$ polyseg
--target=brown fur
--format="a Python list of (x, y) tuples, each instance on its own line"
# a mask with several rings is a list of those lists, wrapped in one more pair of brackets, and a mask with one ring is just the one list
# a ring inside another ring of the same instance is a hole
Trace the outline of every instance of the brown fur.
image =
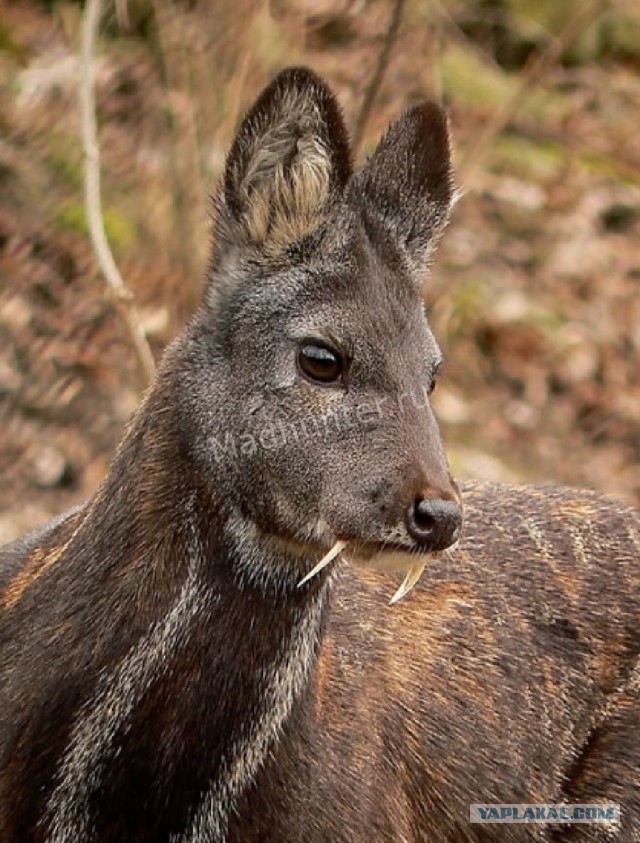
[[(414, 107), (392, 126), (367, 165), (353, 175), (340, 109), (324, 83), (307, 70), (280, 73), (247, 115), (232, 146), (218, 203), (217, 246), (204, 302), (165, 357), (152, 387), (127, 431), (103, 484), (89, 503), (0, 550), (0, 842), (13, 843), (534, 843), (638, 840), (640, 825), (640, 517), (637, 512), (589, 492), (466, 483), (459, 492), (450, 473), (427, 393), (439, 370), (441, 355), (425, 318), (418, 281), (450, 211), (453, 193), (446, 117), (433, 103)], [(617, 802), (623, 809), (619, 827), (469, 824), (470, 802)], [(321, 382), (302, 367), (301, 354), (311, 344), (340, 360), (340, 376)], [(396, 580), (372, 569), (409, 569), (424, 562), (424, 576), (402, 602), (388, 606)], [(347, 543), (343, 557), (299, 588), (299, 582), (337, 540)], [(282, 429), (286, 421), (296, 432), (280, 441), (261, 435)], [(465, 529), (460, 535), (460, 493), (465, 504)]]

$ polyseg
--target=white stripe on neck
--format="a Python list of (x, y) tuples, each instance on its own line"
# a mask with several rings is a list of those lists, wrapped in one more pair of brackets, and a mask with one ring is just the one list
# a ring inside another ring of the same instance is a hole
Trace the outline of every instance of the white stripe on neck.
[(115, 748), (114, 740), (151, 684), (156, 681), (169, 669), (175, 650), (187, 640), (194, 627), (193, 619), (210, 607), (211, 602), (196, 572), (196, 562), (191, 563), (187, 578), (176, 602), (168, 614), (153, 625), (149, 633), (132, 648), (113, 673), (103, 673), (97, 693), (81, 710), (72, 729), (69, 747), (59, 766), (59, 783), (51, 795), (47, 806), (51, 832), (47, 843), (74, 843), (91, 840), (93, 836), (89, 807), (91, 794), (99, 788), (105, 769), (112, 759)]
[(280, 652), (264, 670), (259, 678), (262, 709), (245, 736), (236, 741), (229, 756), (223, 760), (222, 768), (218, 778), (210, 783), (210, 787), (194, 816), (187, 833), (171, 837), (171, 843), (221, 843), (227, 838), (229, 818), (239, 798), (255, 777), (263, 763), (269, 750), (281, 735), (282, 727), (292, 711), (293, 705), (307, 683), (319, 639), (326, 590), (323, 590), (306, 604), (294, 621), (291, 632)]

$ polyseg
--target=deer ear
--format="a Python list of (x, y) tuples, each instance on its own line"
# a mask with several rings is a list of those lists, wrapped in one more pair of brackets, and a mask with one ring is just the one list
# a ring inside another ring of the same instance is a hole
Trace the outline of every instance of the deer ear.
[(352, 184), (366, 224), (375, 231), (372, 237), (375, 243), (382, 236), (382, 242), (396, 248), (409, 264), (411, 271), (417, 275), (421, 273), (448, 220), (453, 201), (454, 192), (447, 116), (440, 106), (430, 101), (410, 109), (391, 126), (366, 165), (354, 177)]
[(343, 190), (352, 172), (349, 142), (339, 105), (326, 84), (311, 71), (303, 68), (292, 68), (281, 72), (263, 92), (242, 122), (228, 155), (223, 184), (218, 204), (218, 242), (222, 240), (221, 246), (255, 246), (273, 252), (279, 252), (308, 235), (321, 225)]

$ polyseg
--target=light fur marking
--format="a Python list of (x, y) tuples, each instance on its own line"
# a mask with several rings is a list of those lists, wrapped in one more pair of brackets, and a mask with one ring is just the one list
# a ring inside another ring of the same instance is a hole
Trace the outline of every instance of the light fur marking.
[(243, 791), (252, 782), (264, 761), (270, 748), (278, 739), (284, 723), (289, 716), (294, 702), (303, 689), (308, 678), (318, 642), (325, 597), (324, 590), (311, 604), (306, 606), (297, 619), (281, 652), (274, 662), (264, 670), (261, 677), (263, 706), (260, 714), (247, 726), (248, 735), (243, 739), (237, 740), (229, 756), (224, 759), (219, 777), (213, 782), (196, 813), (186, 834), (171, 837), (171, 843), (221, 843), (226, 839), (230, 815)]
[(123, 727), (148, 687), (168, 670), (173, 652), (187, 639), (193, 626), (192, 621), (207, 605), (206, 595), (196, 573), (196, 565), (192, 564), (178, 599), (169, 613), (152, 627), (148, 635), (132, 648), (114, 672), (103, 674), (99, 692), (81, 711), (73, 728), (69, 748), (62, 760), (59, 770), (59, 783), (48, 802), (48, 812), (51, 819), (51, 833), (47, 843), (72, 843), (93, 838), (89, 810), (90, 794), (98, 788), (105, 768), (111, 757), (115, 737)]

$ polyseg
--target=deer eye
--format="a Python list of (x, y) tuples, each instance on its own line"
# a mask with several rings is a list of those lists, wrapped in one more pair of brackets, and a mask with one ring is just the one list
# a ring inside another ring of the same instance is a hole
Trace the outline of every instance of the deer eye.
[(431, 395), (435, 391), (442, 367), (442, 360), (438, 360), (438, 361), (433, 367), (431, 379), (428, 390), (428, 394)]
[(343, 359), (340, 354), (324, 345), (305, 343), (298, 351), (298, 364), (301, 371), (309, 380), (325, 385), (334, 384), (341, 379), (344, 367)]

